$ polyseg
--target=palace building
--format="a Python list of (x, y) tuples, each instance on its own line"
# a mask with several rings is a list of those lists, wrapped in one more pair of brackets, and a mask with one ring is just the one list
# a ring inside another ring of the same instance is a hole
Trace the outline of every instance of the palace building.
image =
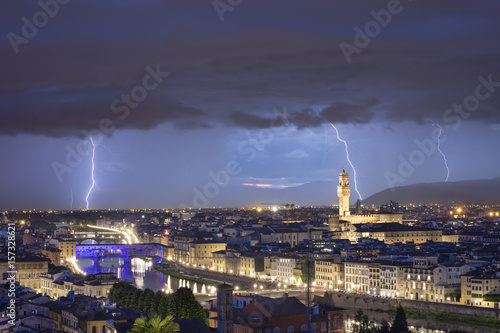
[(402, 214), (399, 213), (387, 212), (376, 214), (350, 214), (350, 210), (349, 201), (350, 193), (349, 174), (343, 169), (339, 176), (339, 183), (337, 187), (337, 192), (339, 199), (339, 214), (329, 217), (328, 221), (330, 230), (336, 232), (339, 237), (355, 242), (362, 238), (375, 238), (387, 243), (404, 242), (408, 242), (423, 243), (429, 240), (436, 241), (441, 241), (442, 237), (442, 230), (417, 227), (406, 226), (402, 224)]
[(350, 192), (349, 175), (344, 169), (339, 175), (339, 184), (337, 187), (337, 192), (339, 200), (339, 214), (334, 216), (329, 216), (329, 222), (330, 230), (335, 231), (342, 231), (343, 227), (349, 226), (353, 224), (370, 223), (402, 223), (402, 214), (396, 213), (365, 214), (367, 215), (359, 214), (350, 215), (350, 207), (349, 202)]

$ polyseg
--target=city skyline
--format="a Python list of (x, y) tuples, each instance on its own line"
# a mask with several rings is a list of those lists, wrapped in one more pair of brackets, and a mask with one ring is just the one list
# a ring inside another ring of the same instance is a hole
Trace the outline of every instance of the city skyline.
[[(338, 174), (344, 166), (351, 179), (351, 203), (387, 188), (425, 182), (455, 181), (499, 178), (497, 148), (500, 135), (500, 71), (498, 60), (499, 5), (491, 1), (456, 1), (452, 6), (426, 1), (360, 1), (355, 4), (331, 1), (270, 3), (264, 1), (244, 2), (236, 6), (214, 7), (217, 2), (194, 1), (189, 4), (149, 1), (139, 4), (89, 1), (84, 4), (62, 1), (51, 7), (10, 1), (1, 15), (0, 30), (5, 37), (0, 44), (4, 61), (0, 91), (0, 147), (4, 157), (0, 179), (0, 209), (74, 209), (129, 208), (230, 207), (255, 205), (240, 198), (258, 191), (287, 189), (319, 182), (333, 182), (332, 195), (317, 205), (339, 203), (335, 193)], [(312, 184), (307, 192), (295, 195), (297, 202), (313, 194)], [(195, 205), (198, 193), (205, 194), (207, 204)]]

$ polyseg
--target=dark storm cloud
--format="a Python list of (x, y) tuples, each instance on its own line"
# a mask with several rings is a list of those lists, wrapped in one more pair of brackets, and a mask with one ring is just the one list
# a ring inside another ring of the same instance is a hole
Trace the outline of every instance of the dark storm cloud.
[(229, 115), (229, 119), (236, 125), (243, 128), (251, 129), (258, 128), (257, 129), (270, 127), (271, 122), (276, 118), (270, 119), (251, 114), (247, 114), (242, 112), (234, 112)]
[(262, 117), (257, 115), (240, 112), (234, 112), (229, 115), (229, 118), (234, 125), (244, 128), (251, 129), (261, 129), (276, 126), (294, 126), (298, 129), (319, 127), (325, 120), (310, 109), (306, 109), (296, 112), (288, 112), (280, 114), (274, 113), (271, 118)]
[[(52, 137), (87, 137), (90, 131), (98, 130), (104, 134), (111, 134), (114, 130), (127, 129), (133, 129), (148, 130), (156, 127), (163, 122), (195, 118), (201, 116), (203, 112), (195, 108), (184, 105), (178, 101), (165, 95), (158, 94), (149, 96), (135, 108), (127, 108), (125, 104), (120, 104), (121, 110), (112, 107), (113, 98), (106, 96), (98, 96), (86, 93), (82, 95), (69, 93), (51, 94), (39, 94), (29, 93), (28, 97), (15, 102), (0, 110), (0, 116), (3, 121), (0, 124), (0, 135), (15, 135), (21, 133), (27, 133)], [(101, 130), (103, 118), (111, 124), (105, 127), (110, 128), (109, 132)]]
[(273, 126), (277, 126), (294, 125), (297, 129), (310, 128), (315, 128), (326, 122), (348, 124), (346, 123), (360, 124), (367, 123), (372, 120), (375, 113), (369, 109), (378, 103), (377, 98), (371, 98), (366, 100), (363, 104), (352, 104), (341, 102), (333, 104), (325, 108), (318, 113), (311, 109), (307, 109), (296, 112), (287, 112), (285, 120), (282, 116), (275, 115), (271, 119), (257, 115), (240, 112), (233, 112), (228, 116), (234, 125), (249, 129), (256, 129), (267, 128)]
[(362, 124), (370, 122), (374, 116), (374, 112), (369, 108), (379, 103), (376, 98), (371, 98), (363, 104), (353, 104), (342, 102), (336, 103), (326, 108), (321, 111), (321, 116), (331, 123), (353, 123)]
[[(240, 6), (221, 24), (210, 3), (196, 2), (199, 10), (191, 16), (184, 14), (190, 4), (149, 1), (140, 6), (120, 6), (90, 1), (67, 4), (53, 20), (15, 54), (5, 38), (0, 47), (4, 62), (0, 84), (0, 134), (30, 133), (51, 136), (81, 136), (81, 130), (94, 128), (102, 118), (111, 118), (119, 129), (151, 129), (166, 121), (186, 130), (211, 127), (218, 123), (247, 128), (266, 128), (275, 116), (271, 110), (278, 105), (301, 111), (292, 112), (290, 123), (298, 128), (317, 127), (324, 121), (359, 124), (380, 121), (423, 123), (426, 118), (440, 120), (445, 109), (472, 93), (479, 75), (493, 74), (494, 81), (500, 81), (498, 35), (499, 23), (494, 14), (498, 12), (498, 4), (486, 1), (476, 2), (458, 1), (452, 6), (423, 1), (412, 3), (376, 38), (347, 64), (339, 46), (341, 42), (353, 42), (355, 26), (363, 27), (371, 18), (370, 11), (385, 8), (387, 1), (340, 2), (322, 1), (305, 4), (299, 1), (288, 2), (276, 12), (277, 3), (257, 1)], [(172, 74), (123, 121), (115, 121), (110, 105), (115, 98), (141, 83), (146, 67), (157, 65)], [(9, 7), (12, 12), (1, 24), (1, 33), (20, 32), (21, 18), (37, 9), (10, 2)], [(481, 103), (481, 112), (476, 112), (470, 119), (484, 121), (498, 118), (500, 106), (500, 93)], [(289, 18), (302, 14), (303, 20), (290, 25)], [(91, 16), (83, 20), (82, 12)]]

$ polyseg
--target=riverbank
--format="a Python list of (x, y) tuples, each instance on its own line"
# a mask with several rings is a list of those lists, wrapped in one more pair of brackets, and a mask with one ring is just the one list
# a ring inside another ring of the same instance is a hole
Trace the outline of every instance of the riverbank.
[(176, 270), (171, 267), (170, 265), (162, 263), (160, 263), (155, 265), (154, 264), (154, 268), (159, 271), (163, 273), (179, 279), (182, 279), (188, 281), (195, 282), (201, 285), (201, 284), (217, 286), (223, 282), (213, 280), (195, 277), (188, 275), (183, 274)]
[[(414, 330), (411, 332), (444, 332), (477, 333), (479, 332), (484, 333), (499, 333), (499, 330), (495, 327), (491, 328), (481, 327), (479, 325), (473, 326), (469, 326), (459, 321), (453, 322), (428, 320), (430, 319), (420, 316), (411, 317), (407, 315), (412, 309), (406, 309), (407, 319), (408, 326)], [(395, 318), (395, 311), (382, 311), (362, 310), (368, 316), (369, 320), (379, 323), (383, 320), (392, 323)], [(349, 328), (355, 321), (355, 317), (358, 310), (356, 309), (347, 309), (343, 311), (345, 323)]]
[(405, 309), (408, 318), (413, 320), (438, 323), (458, 324), (467, 327), (489, 329), (493, 332), (500, 332), (500, 311), (496, 309), (485, 308), (454, 304), (426, 302), (400, 299), (391, 299), (371, 297), (346, 293), (340, 293), (332, 291), (328, 291), (322, 296), (316, 296), (317, 301), (321, 300), (330, 305), (347, 309), (360, 309), (364, 311), (373, 311), (382, 314), (386, 314), (395, 315), (396, 307), (401, 306)]
[[(482, 328), (493, 329), (499, 331), (500, 329), (500, 319), (496, 318), (490, 318), (475, 316), (458, 314), (416, 309), (407, 307), (404, 308), (404, 309), (408, 319), (420, 320), (424, 320), (428, 322), (445, 323), (453, 324), (460, 323), (460, 325), (469, 326), (476, 328)], [(387, 312), (395, 316), (397, 310), (391, 310)]]

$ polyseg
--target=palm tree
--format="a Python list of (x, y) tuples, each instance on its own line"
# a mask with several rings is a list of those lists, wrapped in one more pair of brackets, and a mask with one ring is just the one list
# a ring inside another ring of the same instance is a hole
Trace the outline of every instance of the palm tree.
[(152, 317), (142, 317), (135, 320), (131, 333), (168, 333), (179, 332), (180, 328), (178, 323), (173, 322), (173, 316), (168, 316), (162, 319), (162, 316), (154, 316)]

